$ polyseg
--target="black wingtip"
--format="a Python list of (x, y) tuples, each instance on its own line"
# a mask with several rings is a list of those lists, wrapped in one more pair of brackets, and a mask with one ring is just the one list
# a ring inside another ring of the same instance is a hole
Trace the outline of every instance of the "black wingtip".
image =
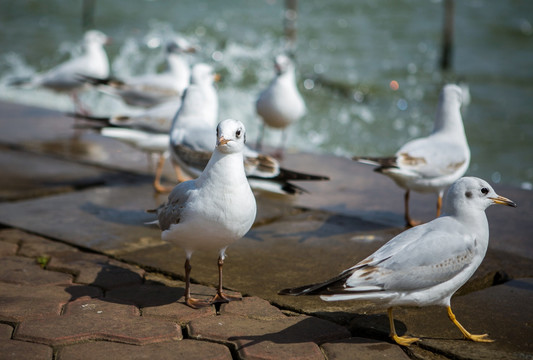
[(327, 176), (319, 175), (303, 173), (290, 170), (284, 168), (280, 168), (280, 172), (278, 176), (278, 177), (288, 181), (292, 180), (309, 181), (326, 181), (331, 179)]

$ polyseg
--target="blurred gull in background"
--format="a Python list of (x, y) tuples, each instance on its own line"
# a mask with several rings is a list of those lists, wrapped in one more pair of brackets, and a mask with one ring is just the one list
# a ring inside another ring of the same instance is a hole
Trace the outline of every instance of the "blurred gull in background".
[(189, 84), (191, 72), (189, 63), (186, 54), (195, 52), (196, 48), (191, 45), (187, 40), (181, 37), (177, 37), (167, 42), (165, 50), (166, 67), (166, 71), (160, 73), (140, 75), (122, 80), (109, 78), (104, 80), (87, 77), (88, 81), (97, 86), (99, 90), (105, 93), (116, 97), (120, 97), (126, 104), (139, 107), (151, 107), (172, 100), (179, 99)]
[(90, 30), (85, 33), (83, 40), (83, 53), (79, 57), (75, 57), (43, 73), (36, 74), (30, 78), (13, 79), (9, 85), (29, 87), (43, 87), (58, 92), (62, 92), (69, 93), (72, 97), (77, 111), (87, 113), (78, 98), (78, 91), (87, 84), (83, 77), (88, 77), (101, 80), (109, 77), (109, 63), (107, 55), (103, 47), (106, 44), (111, 40), (102, 32), (97, 30)]
[(355, 156), (353, 160), (378, 166), (375, 170), (393, 179), (397, 185), (405, 189), (405, 219), (408, 226), (414, 226), (418, 223), (409, 216), (409, 196), (411, 190), (424, 193), (438, 193), (437, 210), (437, 217), (440, 214), (444, 190), (455, 181), (465, 174), (470, 162), (470, 151), (464, 129), (460, 109), (462, 102), (461, 90), (457, 85), (449, 84), (444, 86), (440, 97), (433, 131), (429, 136), (410, 141), (401, 147), (393, 157), (367, 157)]
[(262, 119), (261, 129), (257, 145), (257, 149), (261, 151), (265, 125), (274, 128), (283, 129), (282, 142), (278, 154), (281, 158), (287, 139), (287, 127), (301, 118), (306, 112), (306, 107), (303, 99), (297, 89), (295, 77), (295, 67), (294, 63), (288, 56), (281, 54), (276, 57), (274, 62), (276, 74), (266, 89), (261, 92), (256, 102), (256, 112)]

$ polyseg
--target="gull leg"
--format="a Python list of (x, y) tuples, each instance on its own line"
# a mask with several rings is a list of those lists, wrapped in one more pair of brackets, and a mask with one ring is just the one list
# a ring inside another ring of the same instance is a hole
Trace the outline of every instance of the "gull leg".
[(169, 192), (174, 188), (172, 187), (167, 187), (162, 185), (161, 183), (161, 179), (165, 160), (164, 154), (160, 154), (156, 169), (153, 185), (154, 188), (157, 193)]
[(410, 216), (409, 213), (409, 206), (410, 190), (407, 190), (404, 196), (404, 207), (406, 226), (408, 227), (412, 227), (416, 226), (420, 224), (420, 221), (413, 220)]
[(450, 306), (448, 306), (447, 309), (448, 315), (450, 319), (459, 329), (465, 338), (472, 341), (479, 342), (493, 342), (495, 341), (488, 338), (488, 334), (476, 335), (470, 334), (457, 320)]
[(388, 314), (390, 325), (390, 337), (398, 344), (402, 346), (409, 346), (414, 342), (418, 341), (420, 339), (418, 338), (411, 337), (405, 336), (398, 336), (396, 333), (393, 316), (392, 310), (392, 306), (391, 308), (388, 308)]
[(239, 296), (234, 296), (226, 294), (223, 292), (222, 281), (222, 270), (224, 259), (222, 255), (218, 258), (219, 279), (219, 283), (217, 291), (217, 293), (213, 298), (210, 303), (226, 303), (230, 301), (242, 300), (243, 299)]
[(263, 122), (260, 127), (259, 134), (259, 135), (256, 146), (256, 150), (260, 152), (262, 149), (262, 143), (264, 135), (265, 125)]
[(211, 305), (210, 301), (206, 300), (192, 298), (190, 294), (190, 275), (191, 269), (190, 260), (187, 256), (185, 264), (185, 279), (186, 283), (185, 288), (185, 303), (192, 308), (196, 309), (204, 307), (209, 306)]
[(443, 190), (439, 191), (437, 202), (437, 213), (436, 217), (439, 217), (441, 213), (442, 204), (443, 196)]
[(180, 183), (189, 180), (183, 173), (180, 166), (173, 161), (171, 161), (173, 167), (178, 183)]
[(285, 145), (286, 145), (288, 137), (287, 130), (288, 129), (283, 129), (282, 132), (282, 137), (280, 146), (276, 152), (274, 153), (274, 157), (278, 159), (279, 160), (283, 160), (284, 154)]

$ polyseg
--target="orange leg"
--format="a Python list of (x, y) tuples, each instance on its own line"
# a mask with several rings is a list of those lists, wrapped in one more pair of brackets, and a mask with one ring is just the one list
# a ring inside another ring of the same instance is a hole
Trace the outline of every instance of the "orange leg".
[(186, 280), (185, 295), (185, 303), (192, 308), (196, 309), (208, 306), (212, 305), (210, 304), (212, 303), (208, 300), (196, 299), (191, 297), (190, 292), (190, 274), (192, 267), (191, 267), (189, 258), (187, 258), (185, 264), (185, 276)]
[(224, 261), (222, 256), (221, 255), (218, 259), (219, 279), (219, 283), (217, 291), (217, 293), (213, 298), (210, 303), (226, 303), (230, 301), (242, 300), (243, 299), (239, 296), (234, 296), (226, 294), (223, 292), (222, 281), (222, 271), (223, 263)]
[(392, 310), (392, 307), (388, 309), (388, 314), (390, 325), (390, 335), (393, 340), (398, 344), (402, 346), (409, 346), (414, 342), (418, 341), (420, 339), (418, 338), (411, 337), (405, 336), (398, 336), (396, 332), (394, 322)]

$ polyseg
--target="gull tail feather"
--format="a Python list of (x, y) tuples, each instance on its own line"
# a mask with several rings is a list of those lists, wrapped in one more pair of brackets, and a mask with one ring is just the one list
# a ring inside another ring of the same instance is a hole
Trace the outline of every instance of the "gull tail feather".
[(339, 284), (343, 284), (349, 276), (350, 277), (355, 270), (349, 269), (349, 271), (345, 271), (333, 278), (321, 283), (306, 285), (298, 287), (292, 288), (283, 289), (278, 292), (279, 295), (290, 295), (294, 296), (307, 295), (313, 295), (330, 294), (330, 288), (337, 288)]
[(363, 157), (355, 156), (351, 158), (353, 159), (353, 160), (361, 163), (371, 165), (377, 166), (379, 167), (374, 170), (377, 171), (381, 171), (381, 170), (386, 168), (397, 167), (397, 160), (395, 156), (391, 157)]

